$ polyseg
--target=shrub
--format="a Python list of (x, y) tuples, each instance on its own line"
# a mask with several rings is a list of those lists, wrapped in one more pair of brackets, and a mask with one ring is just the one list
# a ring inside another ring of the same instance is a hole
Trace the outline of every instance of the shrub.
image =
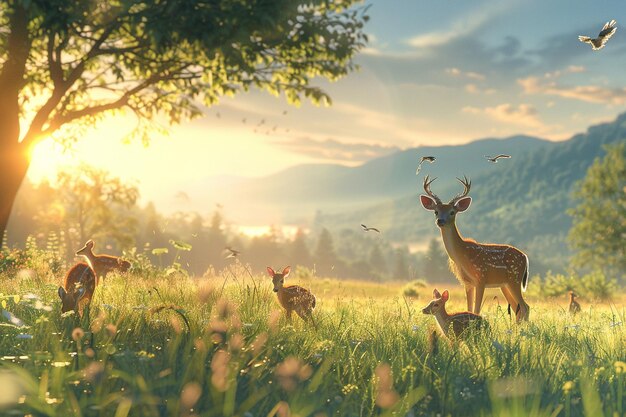
[(585, 275), (581, 277), (578, 290), (581, 293), (589, 297), (605, 300), (610, 299), (617, 290), (617, 283), (615, 279), (608, 278), (603, 272), (598, 270)]

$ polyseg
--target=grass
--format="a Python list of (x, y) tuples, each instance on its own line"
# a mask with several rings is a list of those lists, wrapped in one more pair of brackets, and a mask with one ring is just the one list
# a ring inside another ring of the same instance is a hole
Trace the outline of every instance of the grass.
[[(24, 322), (3, 320), (0, 329), (0, 387), (0, 411), (1, 415), (72, 416), (379, 416), (625, 416), (626, 331), (622, 298), (614, 304), (583, 304), (583, 313), (574, 318), (565, 314), (566, 300), (531, 300), (531, 322), (517, 325), (510, 322), (505, 309), (488, 291), (484, 311), (491, 330), (473, 335), (469, 341), (452, 343), (433, 335), (434, 319), (420, 312), (430, 298), (431, 287), (419, 289), (419, 297), (402, 298), (403, 283), (380, 284), (312, 278), (299, 283), (312, 289), (319, 301), (315, 313), (317, 329), (297, 319), (288, 324), (281, 311), (268, 279), (234, 271), (219, 276), (192, 279), (178, 274), (156, 274), (149, 278), (137, 275), (111, 276), (97, 291), (88, 317), (61, 316), (56, 290), (61, 280), (38, 280), (34, 274), (0, 274), (0, 299), (4, 309)], [(464, 291), (452, 287), (450, 311), (464, 310)]]

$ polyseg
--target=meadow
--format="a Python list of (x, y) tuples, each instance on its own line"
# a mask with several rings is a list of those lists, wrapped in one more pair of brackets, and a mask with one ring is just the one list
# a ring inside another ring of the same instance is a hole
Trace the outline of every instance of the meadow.
[[(31, 269), (8, 269), (0, 274), (0, 298), (3, 311), (0, 340), (0, 415), (67, 416), (402, 416), (621, 416), (626, 414), (626, 342), (624, 300), (623, 294), (604, 304), (583, 298), (583, 312), (573, 318), (566, 313), (567, 298), (542, 298), (537, 290), (528, 300), (531, 307), (530, 323), (515, 324), (508, 316), (499, 291), (487, 291), (484, 313), (491, 329), (473, 334), (465, 341), (449, 341), (435, 335), (435, 319), (420, 312), (431, 298), (433, 284), (421, 286), (413, 297), (402, 296), (405, 283), (378, 283), (336, 280), (302, 275), (286, 282), (310, 288), (318, 299), (314, 325), (296, 318), (289, 324), (279, 306), (269, 276), (254, 276), (236, 262), (225, 271), (194, 278), (179, 271), (148, 267), (121, 275), (112, 274), (97, 288), (94, 300), (82, 319), (71, 313), (61, 316), (57, 290), (63, 275), (52, 271), (52, 259), (35, 261)], [(465, 309), (463, 289), (451, 285), (450, 312)]]

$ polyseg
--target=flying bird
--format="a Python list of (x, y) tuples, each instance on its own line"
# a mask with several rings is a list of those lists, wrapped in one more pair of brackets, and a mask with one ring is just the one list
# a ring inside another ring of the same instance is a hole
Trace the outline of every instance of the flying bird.
[(231, 248), (232, 247), (226, 247), (225, 250), (228, 254), (226, 257), (227, 259), (230, 258), (235, 258), (239, 256), (241, 252)]
[(497, 163), (498, 159), (510, 159), (511, 157), (510, 155), (500, 154), (494, 157), (486, 155), (484, 157), (488, 159), (490, 162)]
[(591, 38), (587, 36), (582, 36), (582, 35), (578, 37), (581, 42), (590, 44), (593, 50), (599, 50), (603, 48), (609, 39), (613, 36), (617, 29), (615, 20), (611, 20), (604, 25), (597, 38)]
[(380, 233), (380, 230), (376, 228), (370, 227), (365, 226), (367, 225), (361, 224), (362, 229), (366, 232), (373, 231)]
[(422, 164), (426, 161), (430, 162), (428, 163), (432, 163), (437, 159), (433, 156), (425, 156), (421, 157), (420, 161), (416, 170), (416, 175), (418, 175), (421, 169)]

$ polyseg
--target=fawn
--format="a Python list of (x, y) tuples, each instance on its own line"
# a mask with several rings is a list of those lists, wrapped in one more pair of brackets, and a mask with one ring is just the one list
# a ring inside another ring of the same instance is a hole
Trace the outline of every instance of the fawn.
[(109, 272), (113, 271), (126, 272), (130, 267), (130, 263), (116, 256), (104, 255), (95, 255), (93, 252), (94, 243), (92, 239), (86, 242), (85, 246), (76, 252), (76, 256), (82, 256), (87, 259), (89, 265), (95, 273), (97, 283), (101, 276), (103, 280)]
[(95, 289), (96, 281), (95, 275), (92, 269), (86, 263), (78, 263), (69, 270), (65, 278), (63, 286), (58, 288), (58, 294), (62, 302), (61, 311), (63, 313), (74, 310), (81, 318), (85, 307), (89, 305)]
[(569, 313), (573, 315), (577, 314), (581, 311), (581, 307), (580, 304), (574, 298), (578, 296), (572, 291), (569, 291), (570, 302), (569, 305)]
[(271, 267), (267, 267), (267, 271), (270, 277), (272, 277), (274, 286), (273, 291), (277, 293), (278, 300), (281, 305), (286, 311), (287, 318), (291, 320), (292, 311), (294, 311), (304, 320), (312, 319), (312, 312), (316, 304), (316, 298), (311, 292), (306, 289), (296, 285), (284, 287), (284, 279), (290, 274), (290, 266), (286, 266), (281, 273), (276, 273)]
[(503, 294), (516, 313), (517, 321), (528, 320), (530, 308), (523, 298), (522, 292), (526, 290), (529, 273), (529, 263), (528, 256), (520, 250), (512, 246), (504, 244), (484, 244), (462, 237), (456, 225), (456, 215), (465, 212), (470, 206), (472, 199), (468, 195), (472, 184), (466, 177), (462, 180), (457, 178), (464, 187), (464, 191), (445, 204), (431, 191), (430, 186), (434, 180), (426, 176), (423, 185), (426, 195), (421, 195), (420, 200), (422, 205), (426, 210), (434, 212), (436, 223), (440, 230), (445, 249), (449, 257), (449, 264), (450, 268), (461, 284), (465, 287), (468, 310), (479, 315), (482, 304), (485, 288), (500, 287)]
[(462, 312), (450, 314), (446, 313), (445, 304), (449, 298), (449, 293), (447, 289), (441, 295), (436, 288), (433, 293), (433, 300), (421, 311), (425, 314), (430, 314), (434, 315), (441, 330), (445, 336), (449, 336), (450, 326), (455, 336), (458, 337), (468, 328), (474, 323), (480, 326), (486, 325), (486, 321), (479, 315), (469, 312)]

